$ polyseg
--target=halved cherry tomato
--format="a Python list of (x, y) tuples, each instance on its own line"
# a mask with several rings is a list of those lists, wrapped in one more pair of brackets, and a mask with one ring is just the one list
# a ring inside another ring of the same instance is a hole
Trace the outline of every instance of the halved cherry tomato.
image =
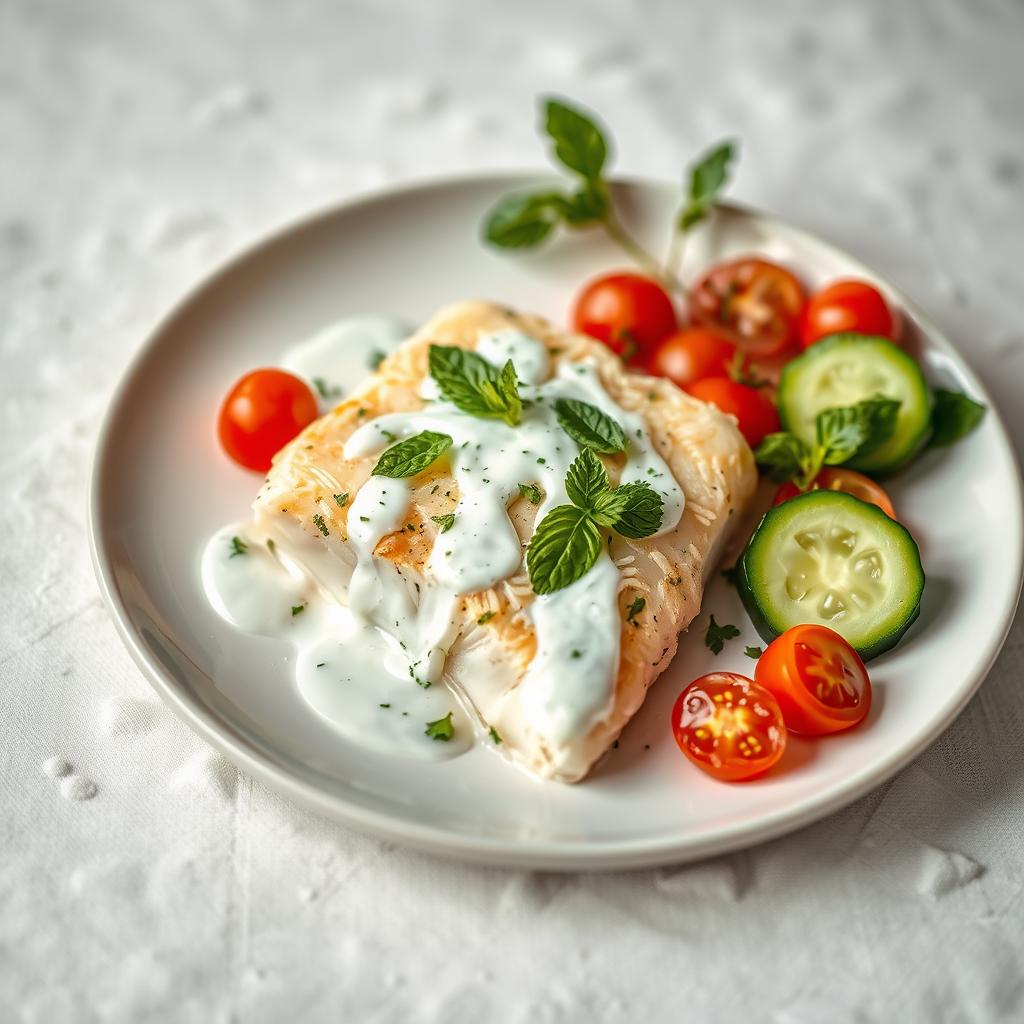
[[(813, 481), (807, 490), (824, 489), (845, 492), (876, 506), (893, 519), (897, 518), (891, 501), (884, 489), (868, 477), (851, 469), (832, 467), (823, 467)], [(773, 499), (773, 506), (778, 505), (804, 492), (794, 482), (790, 481), (779, 486)]]
[(318, 407), (316, 397), (306, 383), (292, 374), (276, 369), (258, 369), (245, 375), (230, 390), (220, 409), (218, 427), (220, 441), (228, 455), (241, 466), (261, 472), (269, 471), (274, 454), (318, 416)]
[(805, 301), (803, 288), (795, 276), (782, 266), (760, 258), (744, 258), (712, 266), (693, 286), (690, 297), (690, 307), (693, 318), (724, 332), (738, 347), (753, 356), (774, 355), (795, 342)]
[(648, 363), (648, 371), (654, 375), (667, 377), (683, 389), (703, 378), (727, 375), (736, 353), (736, 348), (724, 335), (711, 328), (698, 326), (680, 329), (667, 337), (657, 345)]
[(763, 388), (756, 388), (736, 382), (728, 377), (708, 377), (697, 381), (685, 389), (689, 394), (714, 405), (722, 411), (736, 417), (741, 433), (752, 448), (757, 446), (766, 435), (780, 430), (778, 413), (772, 400)]
[(572, 316), (573, 329), (602, 341), (627, 362), (646, 362), (656, 344), (677, 329), (677, 319), (672, 300), (661, 285), (652, 279), (631, 273), (617, 273), (600, 277), (588, 282), (575, 300)]
[(861, 658), (845, 639), (829, 628), (815, 623), (793, 626), (775, 639), (760, 657), (755, 672), (756, 681), (773, 694), (779, 705), (787, 727), (794, 732), (809, 735), (822, 735), (847, 729), (860, 723), (870, 711), (872, 692), (867, 671)]
[(829, 335), (842, 332), (853, 332), (882, 336), (898, 342), (901, 331), (901, 320), (878, 290), (866, 282), (857, 280), (841, 280), (830, 284), (813, 295), (805, 307), (800, 326), (801, 344), (804, 348)]
[(784, 753), (787, 735), (783, 717), (777, 701), (770, 692), (753, 680), (731, 672), (715, 672), (696, 679), (679, 696), (674, 706), (671, 721), (676, 742), (687, 758), (715, 778), (725, 781), (741, 781), (762, 774), (774, 765)]

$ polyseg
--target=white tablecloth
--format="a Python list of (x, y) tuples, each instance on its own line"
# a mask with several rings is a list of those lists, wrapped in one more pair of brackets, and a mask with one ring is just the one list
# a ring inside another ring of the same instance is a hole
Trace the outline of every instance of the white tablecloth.
[(92, 580), (84, 524), (86, 476), (98, 422), (114, 383), (151, 324), (191, 283), (250, 238), (313, 208), (382, 184), (449, 171), (540, 164), (533, 97), (551, 89), (591, 104), (615, 130), (622, 169), (672, 177), (699, 148), (728, 133), (743, 139), (743, 156), (732, 195), (807, 225), (857, 252), (915, 296), (957, 341), (994, 394), (1019, 443), (1024, 434), (1024, 215), (1024, 9), (1018, 1), (633, 3), (611, 0), (484, 2), (172, 2), (0, 1), (0, 793), (0, 1021), (679, 1021), (984, 1021), (1024, 1019), (1024, 703), (1021, 696), (1024, 631), (1018, 624), (989, 680), (958, 722), (903, 774), (842, 813), (772, 844), (689, 868), (600, 876), (564, 876), (471, 868), (407, 852), (310, 816), (231, 769), (163, 709), (121, 647)]

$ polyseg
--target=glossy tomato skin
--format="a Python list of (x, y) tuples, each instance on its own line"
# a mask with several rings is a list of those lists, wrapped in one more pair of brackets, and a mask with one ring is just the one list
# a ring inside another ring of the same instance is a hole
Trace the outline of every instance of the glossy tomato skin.
[(780, 430), (779, 417), (773, 401), (764, 388), (754, 388), (737, 382), (728, 377), (707, 377), (686, 388), (687, 392), (695, 397), (714, 405), (722, 411), (736, 417), (741, 432), (751, 448), (756, 447), (766, 435)]
[(265, 473), (270, 469), (273, 455), (318, 416), (317, 400), (309, 386), (298, 377), (278, 369), (258, 369), (245, 375), (230, 390), (221, 407), (218, 420), (219, 438), (226, 453), (237, 463), (246, 468)]
[(788, 730), (805, 735), (824, 735), (848, 729), (862, 722), (870, 710), (872, 695), (870, 680), (862, 659), (844, 638), (827, 627), (815, 624), (793, 626), (774, 640), (760, 657), (755, 672), (756, 681), (775, 696)]
[[(893, 519), (897, 519), (891, 499), (882, 487), (868, 477), (856, 471), (841, 467), (823, 467), (812, 482), (808, 490), (824, 489), (845, 492), (879, 508)], [(773, 506), (778, 505), (804, 492), (791, 480), (779, 486), (773, 499)]]
[(764, 259), (748, 257), (713, 265), (694, 285), (690, 294), (690, 308), (693, 318), (726, 334), (740, 348), (754, 358), (775, 355), (796, 344), (805, 302), (805, 293), (798, 279), (787, 268)]
[(856, 280), (839, 280), (814, 293), (806, 305), (800, 324), (801, 346), (806, 348), (830, 334), (850, 332), (882, 336), (893, 341), (899, 341), (902, 323), (900, 317), (889, 305), (879, 291), (867, 282)]
[(586, 334), (604, 343), (628, 362), (646, 363), (657, 343), (676, 330), (677, 320), (672, 300), (662, 286), (652, 279), (631, 273), (615, 273), (596, 278), (587, 283), (576, 298), (572, 314), (572, 325), (576, 332)]
[(658, 343), (648, 363), (648, 373), (668, 378), (681, 388), (686, 388), (702, 378), (727, 375), (735, 358), (736, 348), (722, 333), (712, 328), (699, 326), (679, 329)]
[(785, 750), (787, 732), (781, 711), (775, 697), (752, 679), (730, 672), (715, 672), (696, 679), (681, 692), (673, 709), (671, 723), (676, 742), (686, 757), (707, 773), (722, 781), (743, 781), (763, 774), (777, 762)]

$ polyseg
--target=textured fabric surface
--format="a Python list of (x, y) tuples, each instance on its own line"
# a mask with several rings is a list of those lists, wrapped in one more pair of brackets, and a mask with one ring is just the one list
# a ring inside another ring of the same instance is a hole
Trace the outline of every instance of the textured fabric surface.
[(601, 876), (566, 876), (470, 868), (409, 853), (309, 816), (233, 770), (162, 708), (124, 651), (98, 596), (89, 562), (84, 517), (87, 469), (100, 417), (117, 377), (157, 316), (222, 257), (279, 222), (370, 187), (448, 171), (538, 164), (532, 100), (539, 90), (558, 90), (593, 105), (616, 131), (623, 169), (673, 178), (689, 153), (728, 132), (745, 146), (733, 194), (817, 230), (857, 253), (915, 296), (960, 346), (995, 395), (1019, 445), (1024, 435), (1024, 264), (1019, 257), (1024, 179), (1024, 9), (1016, 0), (700, 4), (538, 0), (257, 4), (254, 0), (162, 3), (0, 0), (0, 581), (0, 1021), (663, 1021), (988, 1021), (1024, 1019), (1024, 630), (1018, 622), (993, 673), (960, 719), (904, 773), (842, 813), (774, 843), (691, 867)]

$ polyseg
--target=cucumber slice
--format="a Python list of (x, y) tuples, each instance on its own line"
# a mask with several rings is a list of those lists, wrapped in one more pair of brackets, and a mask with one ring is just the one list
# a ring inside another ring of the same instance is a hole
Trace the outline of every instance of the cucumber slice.
[(787, 364), (781, 375), (778, 393), (778, 408), (784, 429), (813, 445), (816, 441), (816, 416), (826, 408), (848, 406), (880, 394), (901, 402), (893, 435), (885, 444), (861, 457), (850, 461), (848, 465), (863, 472), (881, 474), (892, 472), (912, 457), (927, 437), (930, 427), (931, 403), (930, 391), (915, 360), (890, 341), (881, 337), (846, 333), (834, 335), (809, 347), (804, 353)]
[(907, 530), (876, 507), (846, 493), (822, 490), (806, 492), (769, 510), (750, 539), (739, 562), (738, 590), (759, 635), (769, 642), (790, 627), (802, 623), (820, 623), (838, 632), (867, 660), (894, 646), (918, 616), (925, 579), (917, 545)]

